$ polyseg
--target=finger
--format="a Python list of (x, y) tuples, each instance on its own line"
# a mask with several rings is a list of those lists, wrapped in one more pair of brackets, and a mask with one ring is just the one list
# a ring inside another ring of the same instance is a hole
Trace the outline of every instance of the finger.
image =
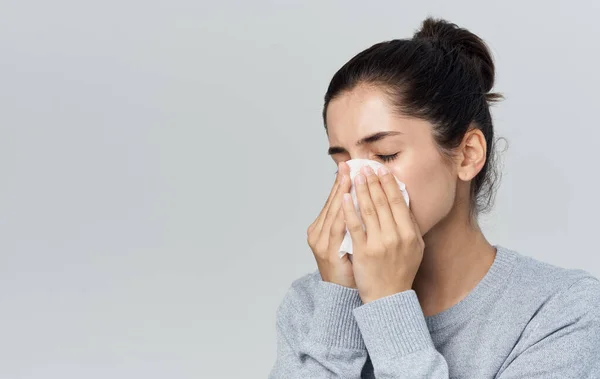
[(329, 234), (331, 227), (334, 222), (337, 215), (342, 205), (343, 194), (348, 191), (349, 183), (350, 181), (348, 175), (343, 175), (335, 195), (331, 202), (321, 229), (322, 234), (326, 233)]
[(396, 180), (386, 167), (381, 167), (378, 171), (379, 178), (387, 198), (395, 222), (400, 233), (405, 232), (412, 232), (413, 228), (413, 220), (411, 219), (410, 212), (403, 195)]
[(319, 216), (323, 215), (324, 216), (325, 215), (330, 204), (333, 199), (334, 198), (340, 183), (341, 178), (341, 174), (339, 170), (339, 168), (332, 187), (332, 188), (327, 199)]
[[(343, 210), (345, 223), (351, 237), (353, 245), (357, 246), (360, 245), (364, 245), (366, 239), (366, 235), (361, 221), (356, 212), (352, 199), (351, 195), (349, 193), (345, 193), (343, 199)], [(356, 252), (358, 249), (352, 249)]]
[(397, 229), (397, 226), (390, 208), (387, 197), (381, 185), (379, 178), (372, 169), (370, 166), (363, 166), (362, 171), (366, 176), (369, 192), (377, 214), (382, 235), (390, 233), (396, 233)]
[(424, 243), (422, 236), (421, 230), (419, 226), (415, 216), (413, 212), (409, 208), (409, 214), (412, 221), (413, 226), (416, 233), (417, 238), (423, 243)]
[(366, 183), (365, 175), (358, 173), (355, 178), (355, 189), (359, 207), (361, 217), (366, 227), (366, 235), (369, 237), (374, 237), (380, 234), (380, 223)]
[(345, 233), (346, 227), (344, 219), (344, 214), (341, 205), (337, 212), (335, 219), (332, 224), (330, 229), (329, 246), (333, 248), (337, 248), (341, 246)]
[(342, 175), (343, 175), (340, 164), (338, 164), (338, 172), (335, 180), (329, 195), (322, 209), (317, 218), (313, 224), (317, 230), (321, 230), (330, 205), (337, 192)]
[(308, 229), (308, 233), (310, 233), (314, 230), (319, 230), (321, 229), (331, 200), (337, 191), (338, 183), (337, 185), (337, 180), (336, 178), (336, 182), (333, 187), (325, 204), (317, 217), (309, 227)]

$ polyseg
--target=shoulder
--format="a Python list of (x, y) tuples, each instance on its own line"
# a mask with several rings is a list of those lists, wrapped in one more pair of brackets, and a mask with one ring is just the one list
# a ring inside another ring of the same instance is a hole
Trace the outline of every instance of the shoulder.
[(509, 277), (507, 289), (502, 295), (499, 305), (502, 310), (502, 317), (498, 319), (507, 326), (501, 330), (503, 335), (510, 335), (508, 347), (510, 352), (506, 358), (500, 371), (511, 377), (529, 370), (547, 373), (553, 372), (562, 377), (590, 377), (591, 372), (599, 369), (596, 358), (600, 353), (600, 280), (589, 272), (578, 268), (564, 268), (539, 259), (515, 253), (517, 257), (515, 269)]
[(574, 323), (586, 323), (591, 320), (598, 329), (597, 332), (600, 332), (600, 294), (600, 280), (596, 277), (586, 272), (571, 272), (569, 276), (557, 280), (556, 288), (546, 296), (545, 301), (540, 304), (538, 311), (535, 317), (534, 327), (556, 330), (566, 325), (570, 325)]
[(557, 266), (546, 261), (529, 256), (514, 251), (510, 251), (517, 256), (518, 266), (513, 279), (521, 290), (535, 291), (542, 296), (552, 297), (562, 293), (568, 293), (570, 289), (574, 294), (580, 288), (587, 288), (586, 293), (591, 296), (596, 295), (600, 284), (600, 280), (589, 271), (579, 268), (568, 268)]
[(517, 257), (518, 264), (511, 281), (509, 294), (519, 298), (518, 302), (525, 307), (530, 307), (531, 310), (529, 328), (537, 328), (543, 326), (550, 328), (574, 322), (583, 318), (596, 320), (600, 319), (600, 279), (584, 269), (576, 268), (565, 268), (511, 250)]

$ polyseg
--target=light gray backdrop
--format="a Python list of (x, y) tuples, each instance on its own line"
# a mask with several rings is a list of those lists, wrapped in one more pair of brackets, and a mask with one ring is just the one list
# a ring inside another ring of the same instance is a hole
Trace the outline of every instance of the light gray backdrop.
[(321, 208), (334, 178), (335, 167), (326, 154), (327, 142), (320, 116), (323, 94), (333, 73), (354, 54), (381, 40), (409, 37), (428, 14), (443, 17), (477, 33), (491, 45), (497, 63), (497, 87), (507, 98), (493, 109), (498, 134), (509, 139), (509, 148), (503, 155), (505, 173), (494, 213), (485, 219), (485, 230), (490, 241), (563, 267), (584, 268), (600, 276), (599, 246), (598, 111), (600, 80), (599, 1), (494, 1), (313, 1), (309, 2), (169, 0), (42, 1), (0, 0), (0, 378), (265, 378), (275, 358), (275, 310), (292, 280), (317, 268), (305, 240), (305, 230)]

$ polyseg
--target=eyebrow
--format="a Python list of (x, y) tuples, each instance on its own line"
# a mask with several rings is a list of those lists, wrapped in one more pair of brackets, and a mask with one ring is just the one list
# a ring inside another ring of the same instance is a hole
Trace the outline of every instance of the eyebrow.
[[(356, 143), (356, 146), (367, 144), (371, 144), (375, 142), (379, 141), (389, 136), (404, 134), (404, 133), (397, 131), (383, 131), (368, 136), (363, 138)], [(348, 152), (345, 148), (338, 146), (333, 146), (328, 149), (328, 155)]]

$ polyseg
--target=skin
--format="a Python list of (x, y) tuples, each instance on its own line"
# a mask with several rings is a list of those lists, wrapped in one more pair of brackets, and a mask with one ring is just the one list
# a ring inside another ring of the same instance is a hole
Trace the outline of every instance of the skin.
[[(338, 175), (322, 211), (307, 230), (307, 239), (314, 255), (323, 280), (352, 288), (357, 288), (363, 302), (367, 303), (409, 289), (415, 289), (425, 316), (436, 314), (461, 301), (485, 275), (494, 261), (496, 250), (486, 239), (476, 221), (469, 219), (469, 193), (471, 181), (481, 170), (485, 162), (486, 142), (482, 132), (474, 128), (465, 135), (451, 163), (441, 155), (433, 138), (433, 127), (428, 121), (399, 116), (395, 111), (382, 91), (374, 85), (360, 85), (329, 102), (326, 118), (331, 157), (339, 166)], [(344, 202), (344, 196), (350, 191), (349, 169), (344, 161), (357, 158), (372, 159), (383, 163), (390, 172), (404, 182), (410, 197), (410, 209), (406, 206), (390, 175), (365, 171), (355, 178), (358, 201), (366, 228), (365, 232), (358, 222), (351, 202)], [(347, 225), (351, 233), (354, 247), (353, 262), (346, 256), (338, 259), (338, 250)], [(379, 132), (400, 132), (368, 143), (357, 144), (361, 139)], [(388, 162), (382, 158), (396, 153), (396, 157)]]

